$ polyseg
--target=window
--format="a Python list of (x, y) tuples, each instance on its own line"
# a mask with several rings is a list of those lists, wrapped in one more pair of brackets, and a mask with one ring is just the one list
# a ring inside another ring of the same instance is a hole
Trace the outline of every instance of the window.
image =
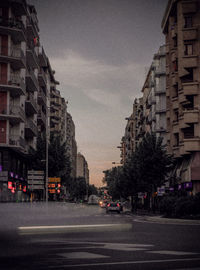
[(182, 80), (183, 83), (188, 82), (192, 82), (193, 80), (193, 68), (185, 68), (186, 71), (187, 69), (188, 74), (183, 77)]
[(184, 28), (189, 28), (193, 27), (193, 23), (192, 16), (187, 16), (184, 18), (185, 20)]
[(177, 72), (178, 70), (178, 58), (176, 58), (176, 59), (173, 65), (174, 65), (174, 71)]
[(194, 138), (194, 124), (190, 124), (190, 127), (184, 129), (184, 139)]
[(174, 136), (175, 142), (174, 146), (179, 146), (179, 133), (175, 133)]
[(174, 113), (174, 121), (177, 122), (179, 118), (179, 114), (178, 110), (175, 110)]
[(184, 47), (184, 55), (192, 55), (193, 53), (193, 44), (185, 44)]

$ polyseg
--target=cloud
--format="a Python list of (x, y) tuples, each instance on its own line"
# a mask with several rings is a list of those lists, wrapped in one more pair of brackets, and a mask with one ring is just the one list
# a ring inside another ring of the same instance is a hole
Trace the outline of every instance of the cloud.
[(90, 99), (100, 104), (104, 105), (108, 107), (113, 107), (117, 108), (121, 104), (125, 97), (128, 99), (133, 99), (134, 96), (140, 95), (140, 92), (144, 78), (145, 68), (144, 66), (136, 63), (131, 63), (116, 66), (111, 64), (110, 65), (101, 61), (94, 60), (85, 58), (76, 52), (72, 50), (67, 49), (64, 54), (62, 58), (52, 58), (51, 62), (53, 67), (56, 71), (56, 77), (61, 83), (61, 87), (77, 89), (77, 91), (80, 91), (86, 96)]

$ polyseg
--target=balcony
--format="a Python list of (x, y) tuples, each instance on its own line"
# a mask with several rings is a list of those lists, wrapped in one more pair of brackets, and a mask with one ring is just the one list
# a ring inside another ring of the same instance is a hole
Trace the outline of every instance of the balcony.
[(14, 124), (14, 125), (19, 123), (21, 122), (25, 122), (25, 113), (22, 107), (18, 106), (10, 106), (10, 109), (5, 109), (0, 112), (0, 120), (9, 120), (10, 122), (10, 123)]
[(0, 48), (0, 62), (5, 62), (10, 63), (12, 68), (15, 69), (25, 68), (26, 67), (26, 63), (24, 54), (21, 48), (17, 48), (13, 46), (4, 46)]
[(178, 82), (178, 74), (176, 71), (174, 74), (173, 73), (171, 78), (172, 80), (172, 84), (173, 86), (177, 84)]
[(155, 88), (155, 95), (167, 94), (166, 93), (166, 87), (162, 86), (164, 85), (158, 84), (157, 84)]
[(34, 72), (31, 70), (27, 71), (29, 70), (26, 70), (26, 77), (27, 91), (32, 91), (30, 92), (38, 91), (39, 87), (37, 79)]
[(22, 21), (21, 20), (17, 20), (13, 18), (5, 19), (7, 18), (0, 17), (0, 34), (5, 35), (9, 35), (11, 36), (14, 43), (19, 43), (26, 40), (26, 32), (25, 27)]
[(9, 91), (11, 96), (14, 97), (21, 95), (25, 95), (26, 86), (25, 85), (24, 78), (23, 78), (16, 74), (12, 74), (11, 72), (10, 78), (11, 79), (7, 80), (7, 76), (1, 76), (0, 81), (0, 92), (3, 91)]
[(32, 137), (37, 136), (37, 127), (35, 123), (34, 123), (32, 119), (27, 119), (25, 125), (25, 137), (28, 138)]
[(42, 112), (44, 111), (39, 110), (38, 113), (38, 124), (41, 125), (46, 126), (46, 115)]
[(172, 38), (175, 38), (177, 34), (177, 24), (174, 24), (172, 27), (171, 32)]
[(159, 106), (156, 107), (156, 112), (154, 113), (159, 114), (166, 113), (166, 108)]
[(183, 94), (186, 95), (198, 95), (199, 91), (199, 83), (197, 82), (189, 82), (187, 83), (182, 83), (183, 90)]
[(44, 69), (40, 69), (39, 74), (38, 72), (38, 77), (39, 85), (45, 87), (46, 87), (47, 83), (46, 75), (44, 71), (42, 70)]
[(39, 63), (38, 56), (36, 54), (35, 50), (35, 46), (32, 44), (28, 46), (27, 47), (26, 51), (27, 55), (27, 61), (28, 65), (32, 67), (33, 68), (39, 68), (39, 64), (38, 61)]
[(38, 29), (38, 24), (36, 16), (33, 14), (30, 15), (32, 16), (27, 16), (27, 32), (29, 36), (30, 37), (34, 38), (38, 36), (39, 28)]
[(183, 39), (184, 41), (191, 40), (195, 40), (199, 37), (198, 36), (197, 28), (193, 27), (191, 28), (184, 28), (182, 29), (183, 33)]
[(40, 89), (38, 93), (38, 103), (40, 104), (44, 103), (42, 104), (46, 106), (47, 97), (46, 96), (41, 88)]
[(193, 137), (195, 138), (185, 139), (183, 141), (184, 147), (184, 151), (187, 152), (199, 151), (200, 149), (200, 138), (198, 137)]
[(39, 55), (38, 55), (40, 66), (45, 67), (47, 67), (47, 58), (45, 53), (43, 47), (39, 47)]
[(18, 135), (10, 135), (9, 138), (9, 146), (16, 147), (24, 148), (25, 149), (26, 144), (25, 139)]
[(176, 61), (177, 55), (177, 51), (175, 51), (173, 50), (171, 54), (171, 61), (174, 62)]
[(196, 13), (197, 9), (197, 3), (193, 1), (188, 1), (190, 2), (182, 2), (182, 10), (183, 14), (194, 13)]
[(16, 16), (18, 16), (25, 15), (27, 11), (26, 5), (27, 7), (27, 5), (25, 0), (12, 0), (11, 4), (12, 6), (12, 10)]
[(198, 65), (198, 56), (196, 55), (190, 55), (186, 56), (183, 56), (182, 59), (182, 64), (184, 68), (190, 68), (197, 67)]
[(172, 106), (173, 110), (176, 109), (178, 109), (179, 105), (178, 99), (179, 98), (175, 97), (173, 98), (172, 99)]
[(188, 124), (197, 123), (199, 122), (199, 110), (194, 108), (192, 109), (188, 109), (183, 111), (183, 119), (184, 123)]
[(56, 112), (51, 112), (51, 117), (56, 117), (54, 118), (60, 119), (61, 117), (61, 111), (54, 111)]
[(29, 116), (34, 114), (38, 112), (37, 111), (38, 108), (36, 100), (35, 100), (33, 95), (29, 92), (28, 94), (27, 92), (27, 96), (25, 106), (26, 114)]
[(157, 76), (158, 77), (166, 74), (166, 70), (165, 67), (159, 66), (155, 71), (155, 76)]

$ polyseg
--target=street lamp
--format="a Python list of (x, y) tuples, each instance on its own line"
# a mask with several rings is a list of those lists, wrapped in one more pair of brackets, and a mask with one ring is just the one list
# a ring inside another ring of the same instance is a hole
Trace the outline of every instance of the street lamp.
[[(48, 108), (49, 110), (48, 103), (47, 104), (46, 109), (46, 166), (45, 170), (46, 180), (46, 193), (45, 200), (46, 198), (46, 203), (48, 203), (48, 151), (49, 135), (49, 128), (48, 117), (49, 115), (48, 110)], [(47, 96), (47, 103), (48, 102), (48, 98)]]

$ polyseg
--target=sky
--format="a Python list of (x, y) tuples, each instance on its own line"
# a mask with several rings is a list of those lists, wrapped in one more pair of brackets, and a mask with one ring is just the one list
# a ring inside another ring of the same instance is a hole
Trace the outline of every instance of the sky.
[(40, 35), (40, 40), (49, 59), (52, 67), (56, 71), (55, 78), (61, 83), (57, 88), (68, 102), (68, 111), (72, 116), (76, 129), (76, 138), (78, 149), (85, 157), (88, 163), (90, 172), (90, 183), (102, 187), (103, 171), (114, 166), (112, 162), (120, 163), (120, 151), (118, 147), (125, 130), (126, 122), (125, 118), (131, 115), (134, 99), (142, 96), (141, 90), (149, 67), (154, 55), (158, 50), (160, 45), (164, 44), (164, 36), (161, 30), (161, 22), (168, 0), (29, 0), (28, 2), (35, 5), (39, 21)]

